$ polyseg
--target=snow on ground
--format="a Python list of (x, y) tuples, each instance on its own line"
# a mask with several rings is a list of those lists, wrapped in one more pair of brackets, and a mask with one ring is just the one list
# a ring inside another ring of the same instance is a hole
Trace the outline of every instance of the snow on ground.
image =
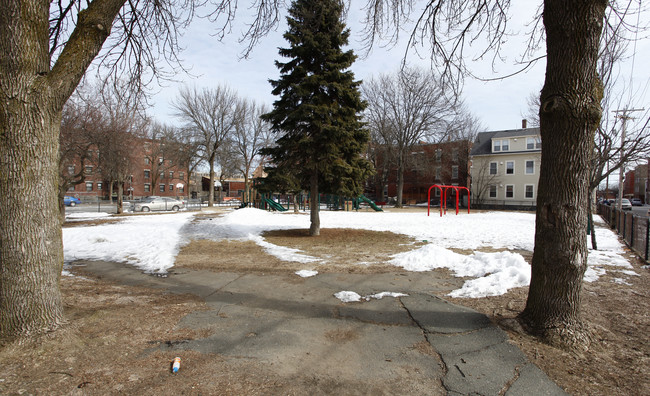
[[(455, 276), (471, 278), (461, 288), (450, 293), (456, 297), (478, 297), (503, 294), (510, 288), (528, 285), (530, 280), (530, 266), (521, 255), (508, 250), (533, 250), (535, 213), (505, 212), (488, 212), (456, 215), (452, 213), (442, 217), (435, 213), (428, 217), (423, 213), (393, 212), (339, 212), (321, 211), (321, 226), (325, 228), (349, 228), (396, 232), (427, 242), (423, 247), (393, 256), (389, 263), (409, 271), (429, 271), (436, 268), (449, 268)], [(310, 256), (297, 250), (269, 243), (260, 235), (265, 231), (309, 227), (309, 216), (305, 214), (279, 213), (247, 208), (232, 211), (221, 217), (198, 219), (192, 223), (193, 213), (182, 213), (147, 216), (122, 217), (121, 223), (79, 227), (63, 228), (64, 254), (67, 262), (79, 259), (122, 261), (132, 264), (148, 272), (164, 273), (171, 267), (181, 246), (193, 239), (221, 240), (226, 239), (250, 240), (262, 247), (267, 253), (284, 260), (310, 264), (316, 268), (322, 259)], [(616, 234), (601, 224), (597, 224), (599, 251), (589, 251), (588, 266), (585, 281), (593, 281), (608, 271), (620, 271), (620, 274), (632, 275), (632, 267), (623, 256), (623, 248)], [(455, 253), (451, 248), (473, 251), (470, 255)], [(490, 253), (475, 251), (481, 248), (504, 250)], [(297, 271), (298, 276), (315, 276), (312, 272)]]

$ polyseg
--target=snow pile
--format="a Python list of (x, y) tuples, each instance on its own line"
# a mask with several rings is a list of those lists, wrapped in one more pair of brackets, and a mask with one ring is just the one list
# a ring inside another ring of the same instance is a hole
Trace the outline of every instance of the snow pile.
[(312, 270), (298, 270), (300, 271), (296, 271), (295, 274), (301, 277), (305, 278), (314, 276), (318, 274), (318, 271)]
[(345, 303), (350, 302), (358, 302), (362, 300), (369, 301), (372, 299), (381, 299), (384, 297), (403, 297), (408, 295), (403, 293), (387, 292), (376, 293), (376, 294), (365, 296), (363, 297), (357, 293), (352, 291), (341, 291), (334, 294), (334, 296), (340, 300)]

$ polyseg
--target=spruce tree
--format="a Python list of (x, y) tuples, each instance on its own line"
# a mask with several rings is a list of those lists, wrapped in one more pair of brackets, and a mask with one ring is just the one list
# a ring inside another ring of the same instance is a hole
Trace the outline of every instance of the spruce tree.
[(281, 136), (276, 142), (276, 146), (265, 150), (265, 154), (270, 155), (275, 166), (269, 170), (270, 177), (275, 180), (274, 173), (291, 174), (303, 188), (309, 189), (311, 202), (311, 220), (310, 235), (319, 235), (320, 229), (318, 198), (319, 192), (341, 195), (347, 197), (356, 197), (362, 193), (364, 182), (372, 172), (371, 163), (360, 156), (369, 140), (369, 134), (360, 120), (360, 113), (366, 107), (359, 91), (360, 81), (355, 81), (353, 73), (349, 69), (356, 58), (352, 50), (345, 51), (341, 48), (348, 44), (349, 32), (342, 20), (343, 6), (340, 0), (296, 0), (292, 4), (287, 18), (289, 29), (284, 35), (290, 47), (279, 49), (279, 55), (289, 59), (286, 63), (274, 62), (282, 74), (278, 80), (270, 80), (273, 87), (272, 93), (280, 98), (274, 102), (274, 109), (262, 117), (272, 124), (272, 129)]

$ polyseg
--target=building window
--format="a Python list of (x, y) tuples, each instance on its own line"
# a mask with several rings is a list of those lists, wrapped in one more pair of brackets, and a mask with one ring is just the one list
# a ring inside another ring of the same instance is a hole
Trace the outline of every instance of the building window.
[(497, 152), (501, 151), (501, 141), (499, 140), (494, 140), (493, 145), (493, 152)]
[(169, 184), (169, 191), (173, 191), (174, 187), (173, 189), (173, 184)]
[(490, 163), (490, 167), (489, 174), (492, 175), (497, 175), (498, 167), (498, 166), (497, 162), (492, 162)]
[(97, 190), (102, 190), (103, 188), (103, 183), (101, 182), (97, 182)]
[(458, 161), (459, 150), (455, 148), (455, 149), (452, 150), (452, 161), (456, 162), (457, 161)]
[(489, 197), (492, 198), (497, 198), (497, 185), (490, 185), (489, 188)]
[(535, 140), (535, 147), (536, 149), (540, 149), (542, 148), (541, 143), (541, 139), (540, 137), (536, 137)]
[(86, 187), (86, 191), (88, 192), (93, 191), (93, 182), (87, 182), (85, 183)]
[(164, 172), (160, 172), (159, 177), (160, 179), (164, 179), (165, 175)]
[(530, 199), (534, 198), (534, 185), (525, 185), (525, 198)]
[(534, 174), (534, 160), (527, 160), (526, 163), (526, 168), (525, 173), (528, 174)]
[(459, 170), (458, 166), (452, 166), (451, 176), (452, 180), (454, 180), (458, 179), (458, 170)]
[(163, 157), (159, 157), (158, 160), (158, 164), (161, 165), (165, 162), (164, 161)]
[(178, 192), (183, 193), (184, 193), (184, 186), (182, 185), (178, 188)]
[(144, 190), (145, 192), (149, 192), (151, 191), (151, 187), (150, 184), (146, 183), (144, 185)]
[(528, 137), (526, 141), (526, 148), (527, 150), (531, 150), (535, 149), (535, 139), (531, 137)]
[(441, 162), (442, 155), (442, 151), (441, 149), (437, 149), (436, 152), (435, 156), (436, 160), (436, 162)]
[(173, 179), (174, 177), (174, 173), (175, 172), (171, 171), (169, 173), (169, 179)]
[(435, 168), (435, 176), (436, 180), (441, 180), (441, 166), (440, 168), (439, 166)]
[(509, 140), (507, 139), (501, 141), (501, 150), (504, 151), (509, 151)]
[(69, 187), (67, 191), (75, 191), (75, 185), (73, 185)]
[(433, 189), (435, 190), (434, 196), (436, 197), (440, 197), (440, 189), (438, 188)]
[(507, 161), (506, 164), (506, 174), (512, 175), (513, 173), (514, 175), (514, 168), (515, 166), (514, 161)]
[(160, 192), (164, 192), (165, 190), (165, 184), (160, 184), (159, 186), (159, 190)]
[(147, 165), (151, 164), (150, 163), (150, 159), (147, 157), (144, 158), (144, 163)]
[(69, 175), (73, 175), (75, 172), (75, 166), (73, 165), (69, 165), (67, 168), (68, 173)]
[(149, 179), (150, 177), (150, 170), (144, 170), (144, 177), (145, 179)]
[(85, 173), (88, 174), (92, 173), (93, 167), (89, 165), (86, 165), (85, 168)]
[(184, 178), (184, 172), (180, 172), (179, 175), (179, 177), (182, 181)]
[(506, 185), (505, 188), (506, 189), (505, 193), (505, 197), (508, 198), (514, 198), (514, 185)]

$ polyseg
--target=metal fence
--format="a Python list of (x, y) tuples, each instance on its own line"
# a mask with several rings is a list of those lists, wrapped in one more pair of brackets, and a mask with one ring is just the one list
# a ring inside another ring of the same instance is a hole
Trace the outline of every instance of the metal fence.
[(627, 245), (631, 248), (642, 258), (647, 262), (649, 258), (650, 248), (649, 240), (650, 228), (650, 222), (648, 217), (639, 216), (627, 211), (620, 211), (615, 207), (602, 204), (598, 204), (598, 213), (604, 221), (622, 237)]

